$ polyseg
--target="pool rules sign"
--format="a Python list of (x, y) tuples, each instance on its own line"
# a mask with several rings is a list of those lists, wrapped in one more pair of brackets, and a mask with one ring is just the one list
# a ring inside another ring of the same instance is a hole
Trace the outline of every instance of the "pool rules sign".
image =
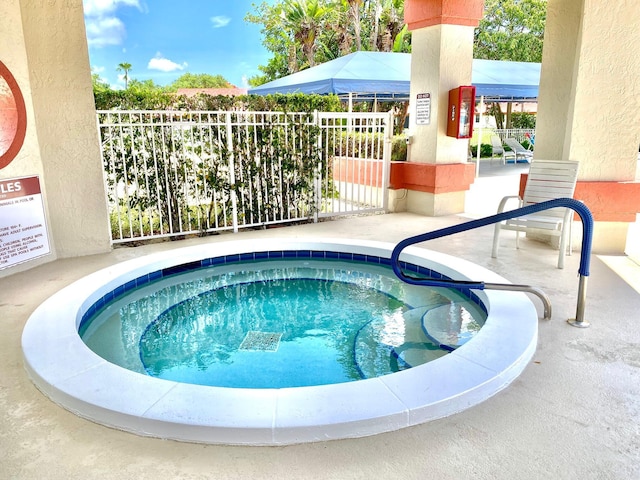
[(38, 176), (0, 180), (0, 269), (4, 269), (39, 257), (50, 253), (50, 249), (47, 232), (40, 184)]

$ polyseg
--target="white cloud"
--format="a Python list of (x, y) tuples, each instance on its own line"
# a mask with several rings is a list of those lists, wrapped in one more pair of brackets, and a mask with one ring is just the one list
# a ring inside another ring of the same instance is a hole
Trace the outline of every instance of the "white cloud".
[(83, 0), (84, 12), (86, 16), (103, 16), (114, 12), (121, 6), (126, 6), (135, 7), (142, 11), (142, 8), (139, 0)]
[(86, 27), (87, 39), (89, 46), (102, 47), (109, 45), (117, 45), (122, 43), (126, 35), (125, 27), (122, 21), (115, 17), (109, 17), (105, 18), (97, 18), (86, 21)]
[(170, 72), (178, 70), (184, 70), (187, 66), (186, 62), (179, 64), (168, 59), (164, 58), (160, 52), (158, 52), (155, 57), (150, 60), (147, 66), (148, 69), (153, 70), (157, 70), (165, 72)]
[(94, 74), (99, 74), (105, 71), (105, 67), (97, 66), (91, 66), (91, 73)]
[(143, 10), (139, 0), (84, 0), (84, 4), (85, 22), (87, 34), (87, 39), (89, 46), (98, 47), (98, 48), (110, 45), (118, 45), (122, 43), (126, 36), (126, 29), (124, 24), (115, 14), (116, 10), (121, 6), (134, 7)]
[(219, 28), (224, 27), (230, 23), (231, 19), (231, 18), (224, 16), (215, 16), (210, 18), (211, 21), (213, 25), (213, 28)]

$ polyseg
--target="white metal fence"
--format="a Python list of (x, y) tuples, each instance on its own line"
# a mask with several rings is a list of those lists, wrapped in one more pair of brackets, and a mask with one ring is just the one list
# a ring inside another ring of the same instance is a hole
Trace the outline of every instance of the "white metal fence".
[(495, 129), (495, 133), (500, 137), (503, 143), (506, 138), (514, 138), (521, 143), (525, 140), (529, 141), (528, 135), (532, 138), (536, 137), (535, 136), (535, 129)]
[(323, 193), (318, 215), (324, 217), (356, 213), (368, 213), (387, 210), (393, 119), (390, 113), (319, 113), (318, 120), (320, 131), (319, 145), (321, 145), (324, 170), (320, 176), (322, 184), (318, 191)]
[(319, 217), (386, 210), (392, 119), (388, 114), (359, 114), (258, 112), (101, 111), (97, 113), (113, 243), (219, 231), (314, 219)]

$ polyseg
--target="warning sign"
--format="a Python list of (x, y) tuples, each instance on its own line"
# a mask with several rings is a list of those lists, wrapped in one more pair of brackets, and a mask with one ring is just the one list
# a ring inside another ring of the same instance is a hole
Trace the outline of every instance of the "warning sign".
[(431, 97), (430, 93), (424, 93), (422, 94), (417, 94), (416, 103), (416, 125), (430, 125), (431, 101)]
[(0, 180), (0, 269), (7, 268), (42, 256), (50, 253), (42, 196), (38, 176)]

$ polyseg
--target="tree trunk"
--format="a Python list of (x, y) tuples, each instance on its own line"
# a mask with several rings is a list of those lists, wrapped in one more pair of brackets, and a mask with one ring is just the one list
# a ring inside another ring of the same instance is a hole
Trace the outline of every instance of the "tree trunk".
[(380, 4), (380, 0), (375, 0), (373, 8), (374, 13), (373, 24), (373, 29), (371, 34), (370, 43), (370, 47), (372, 51), (378, 51), (378, 46), (379, 26), (382, 9)]
[(503, 114), (501, 110), (500, 104), (497, 102), (492, 102), (489, 108), (489, 114), (495, 117), (496, 124), (496, 129), (504, 129), (504, 123)]
[(349, 4), (350, 16), (353, 23), (354, 31), (354, 37), (356, 45), (356, 51), (362, 51), (361, 38), (361, 33), (360, 14), (359, 7), (362, 0), (349, 0)]

